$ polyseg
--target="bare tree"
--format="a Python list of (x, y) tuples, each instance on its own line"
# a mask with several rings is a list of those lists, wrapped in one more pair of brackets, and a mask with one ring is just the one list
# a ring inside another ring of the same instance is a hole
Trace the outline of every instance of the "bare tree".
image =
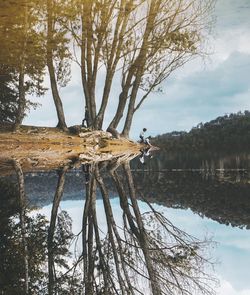
[[(213, 7), (214, 0), (194, 0), (190, 1), (182, 0), (140, 0), (86, 1), (76, 0), (79, 21), (77, 21), (77, 14), (71, 29), (74, 38), (81, 51), (81, 60), (80, 64), (82, 75), (82, 81), (86, 103), (94, 128), (102, 128), (104, 116), (110, 97), (115, 78), (120, 78), (121, 84), (117, 97), (119, 97), (116, 112), (109, 125), (112, 128), (117, 128), (126, 109), (126, 116), (122, 134), (128, 137), (134, 114), (153, 90), (157, 91), (159, 85), (175, 70), (195, 56), (205, 54), (204, 45), (208, 30), (211, 24), (211, 11)], [(96, 85), (99, 77), (103, 81), (102, 96), (98, 99)], [(97, 110), (97, 100), (100, 100), (100, 108)]]
[[(157, 86), (169, 76), (173, 71), (181, 66), (193, 57), (203, 53), (202, 46), (204, 30), (204, 26), (208, 24), (208, 14), (212, 7), (212, 1), (150, 1), (144, 6), (145, 16), (145, 22), (139, 30), (133, 30), (132, 48), (129, 50), (132, 51), (123, 62), (122, 84), (122, 91), (119, 97), (119, 102), (116, 114), (110, 125), (115, 128), (119, 123), (127, 103), (128, 106), (125, 123), (122, 132), (124, 136), (128, 136), (131, 127), (133, 115), (152, 91), (157, 90)], [(139, 95), (141, 89), (143, 94)]]
[[(116, 108), (113, 118), (109, 118), (108, 127), (113, 130), (122, 127), (122, 134), (127, 137), (132, 124), (134, 114), (153, 91), (157, 91), (161, 83), (175, 70), (194, 57), (206, 53), (205, 47), (206, 39), (211, 22), (211, 11), (215, 0), (101, 0), (72, 0), (68, 1), (56, 0), (47, 0), (45, 4), (39, 1), (32, 1), (28, 5), (27, 1), (21, 1), (21, 12), (13, 26), (23, 29), (15, 31), (21, 50), (10, 50), (11, 54), (3, 53), (4, 57), (8, 56), (7, 66), (13, 61), (19, 75), (19, 108), (16, 125), (20, 125), (24, 116), (24, 110), (27, 105), (25, 97), (28, 83), (24, 78), (29, 75), (40, 84), (44, 71), (44, 64), (46, 60), (50, 79), (50, 84), (58, 119), (58, 127), (67, 131), (63, 107), (58, 86), (65, 86), (70, 78), (70, 60), (75, 53), (71, 49), (70, 32), (75, 42), (73, 47), (77, 46), (81, 56), (78, 63), (81, 69), (81, 76), (88, 122), (94, 129), (102, 129), (104, 120), (108, 105), (112, 103)], [(0, 25), (0, 36), (8, 36), (10, 29), (1, 18)], [(11, 39), (5, 38), (2, 53), (9, 47), (13, 46), (14, 34)], [(6, 4), (6, 9), (10, 14), (13, 10), (13, 5)], [(123, 115), (126, 121), (121, 126)], [(119, 87), (116, 81), (120, 81)], [(44, 41), (43, 50), (41, 45)]]

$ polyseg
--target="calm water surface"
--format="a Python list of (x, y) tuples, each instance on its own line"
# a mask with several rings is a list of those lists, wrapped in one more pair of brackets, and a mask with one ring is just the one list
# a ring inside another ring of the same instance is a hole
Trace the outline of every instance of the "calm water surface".
[[(162, 212), (176, 227), (201, 240), (205, 238), (214, 240), (207, 252), (214, 262), (214, 274), (220, 279), (220, 285), (216, 290), (219, 295), (250, 295), (249, 269), (250, 261), (250, 237), (249, 233), (250, 225), (250, 178), (247, 170), (227, 171), (222, 170), (208, 171), (165, 171), (153, 172), (146, 169), (133, 170), (133, 176), (141, 212), (149, 211), (149, 205), (144, 201), (149, 201), (157, 211)], [(50, 220), (52, 204), (58, 178), (55, 172), (50, 173), (26, 174), (25, 179), (26, 193), (29, 201), (29, 205), (32, 209), (29, 214), (33, 216), (40, 212)], [(81, 231), (83, 210), (85, 202), (85, 177), (80, 171), (70, 170), (66, 175), (66, 179), (63, 197), (59, 207), (59, 212), (66, 210), (73, 221), (72, 225), (73, 233), (77, 234)], [(105, 183), (108, 189), (112, 207), (117, 224), (122, 224), (122, 212), (120, 208), (120, 201), (112, 182), (109, 177), (105, 177)], [(102, 231), (106, 232), (106, 218), (101, 197), (100, 191), (97, 191), (97, 197), (96, 206), (98, 223)], [(73, 252), (81, 253), (81, 242), (71, 247)], [(5, 212), (5, 203), (2, 203), (1, 214)], [(10, 179), (15, 182), (15, 176)]]
[[(250, 294), (249, 268), (250, 262), (250, 237), (249, 233), (250, 219), (250, 186), (247, 173), (233, 172), (218, 173), (210, 176), (201, 172), (194, 172), (151, 173), (145, 172), (134, 173), (134, 179), (141, 197), (150, 200), (156, 210), (161, 212), (176, 226), (196, 237), (202, 239), (206, 236), (216, 242), (209, 250), (210, 255), (215, 263), (215, 274), (220, 280), (220, 286), (216, 289), (219, 295), (245, 295)], [(81, 177), (78, 173), (73, 173), (68, 176), (65, 188), (64, 199), (61, 203), (60, 210), (67, 210), (73, 221), (73, 232), (77, 233), (81, 231), (82, 209), (84, 204)], [(39, 211), (50, 217), (51, 205), (49, 200), (50, 192), (55, 184), (55, 179), (52, 173), (51, 175), (31, 176), (27, 177), (29, 196), (32, 202), (43, 207)], [(116, 221), (122, 223), (120, 206), (118, 197), (113, 192), (111, 201)], [(97, 201), (97, 213), (99, 221), (104, 230), (106, 226), (102, 200)], [(140, 208), (142, 212), (149, 210), (148, 205), (140, 200)], [(50, 188), (42, 189), (44, 181)]]

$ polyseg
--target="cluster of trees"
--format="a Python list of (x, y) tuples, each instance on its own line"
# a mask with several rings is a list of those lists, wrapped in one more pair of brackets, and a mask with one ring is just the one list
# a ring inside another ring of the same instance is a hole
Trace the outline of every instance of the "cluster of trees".
[[(40, 214), (33, 215), (27, 207), (27, 204), (22, 207), (20, 207), (18, 190), (14, 183), (8, 181), (0, 180), (0, 192), (1, 198), (0, 215), (1, 227), (0, 231), (1, 235), (0, 252), (1, 265), (0, 268), (0, 293), (4, 295), (13, 294), (13, 295), (32, 294), (48, 294), (48, 273), (47, 269), (48, 259), (48, 249), (47, 245), (48, 233), (50, 227), (48, 219), (44, 215)], [(72, 221), (67, 212), (63, 211), (57, 215), (57, 220), (52, 247), (55, 263), (54, 265), (57, 270), (57, 277), (60, 282), (56, 287), (58, 294), (72, 294), (79, 287), (80, 279), (77, 275), (72, 279), (71, 273), (65, 274), (70, 268), (69, 256), (71, 258), (70, 246), (73, 237), (72, 230)], [(20, 218), (21, 211), (25, 211), (24, 219)], [(25, 236), (23, 233), (23, 223), (25, 228)], [(26, 275), (27, 270), (28, 284), (27, 288)], [(26, 269), (26, 262), (27, 260), (28, 270)], [(24, 244), (24, 238), (26, 239)]]
[[(4, 122), (15, 121), (15, 129), (20, 125), (29, 106), (28, 94), (42, 95), (45, 90), (43, 83), (46, 72), (49, 76), (52, 94), (57, 112), (58, 122), (58, 127), (67, 130), (63, 107), (58, 86), (66, 86), (70, 79), (70, 66), (73, 59), (80, 66), (83, 91), (88, 120), (88, 125), (101, 130), (115, 78), (120, 79), (120, 86), (117, 92), (116, 111), (108, 126), (116, 129), (124, 114), (125, 118), (122, 128), (122, 135), (128, 136), (134, 114), (152, 91), (157, 91), (159, 84), (174, 71), (193, 57), (204, 53), (204, 43), (206, 39), (207, 29), (211, 23), (211, 11), (215, 0), (193, 0), (189, 1), (181, 0), (74, 0), (67, 1), (57, 0), (42, 1), (38, 0), (21, 0), (13, 2), (5, 1), (0, 5), (0, 66), (1, 72), (0, 89), (6, 89), (0, 98), (2, 115), (0, 119)], [(4, 106), (9, 102), (12, 108), (10, 115)]]
[(161, 147), (164, 151), (170, 152), (193, 153), (193, 152), (200, 153), (226, 153), (237, 152), (237, 153), (249, 151), (250, 141), (250, 112), (246, 110), (245, 112), (232, 113), (228, 115), (221, 116), (207, 123), (201, 123), (188, 132), (174, 132), (161, 135), (154, 138), (155, 143)]

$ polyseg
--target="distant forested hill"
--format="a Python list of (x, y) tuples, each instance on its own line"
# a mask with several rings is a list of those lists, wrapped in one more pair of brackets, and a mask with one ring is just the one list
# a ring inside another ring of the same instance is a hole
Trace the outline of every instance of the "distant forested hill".
[(163, 150), (170, 152), (214, 152), (212, 151), (221, 152), (250, 152), (250, 111), (245, 111), (227, 115), (221, 116), (209, 122), (199, 124), (188, 132), (183, 131), (179, 132), (176, 131), (157, 136), (151, 141), (158, 146)]

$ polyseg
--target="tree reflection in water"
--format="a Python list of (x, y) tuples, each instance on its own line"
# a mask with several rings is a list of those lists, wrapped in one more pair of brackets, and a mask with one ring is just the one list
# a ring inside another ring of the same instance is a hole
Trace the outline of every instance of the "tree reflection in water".
[[(65, 175), (70, 167), (63, 167), (58, 173), (58, 182), (53, 202), (50, 224), (42, 214), (34, 217), (28, 213), (23, 202), (18, 211), (26, 212), (24, 220), (20, 217), (18, 222), (14, 213), (9, 215), (2, 229), (4, 236), (8, 235), (13, 241), (14, 246), (10, 247), (9, 240), (3, 240), (1, 247), (1, 256), (6, 263), (1, 266), (1, 294), (89, 294), (151, 294), (155, 295), (164, 294), (214, 294), (213, 287), (216, 280), (205, 272), (213, 265), (207, 258), (206, 251), (211, 241), (200, 241), (174, 226), (165, 216), (158, 212), (148, 203), (148, 212), (141, 213), (138, 202), (130, 166), (128, 161), (112, 161), (106, 162), (94, 163), (89, 166), (89, 170), (84, 169), (85, 177), (86, 195), (83, 212), (81, 233), (74, 237), (71, 227), (71, 219), (65, 211), (58, 214), (58, 210), (64, 189)], [(109, 192), (105, 179), (107, 174), (111, 177), (119, 197), (123, 224), (119, 224), (116, 220), (110, 199)], [(105, 214), (107, 231), (104, 229), (96, 208), (96, 196), (101, 193)], [(77, 244), (80, 235), (82, 240), (82, 253), (78, 256), (71, 253), (72, 243)], [(24, 181), (22, 173), (17, 173), (19, 184), (19, 197), (24, 191)], [(2, 280), (3, 274), (9, 274), (14, 282), (8, 283), (6, 278)], [(20, 254), (17, 261), (11, 259), (11, 252)], [(15, 274), (10, 274), (15, 264), (20, 265), (15, 270)], [(9, 251), (3, 251), (7, 246)], [(14, 163), (17, 172), (19, 171)]]

